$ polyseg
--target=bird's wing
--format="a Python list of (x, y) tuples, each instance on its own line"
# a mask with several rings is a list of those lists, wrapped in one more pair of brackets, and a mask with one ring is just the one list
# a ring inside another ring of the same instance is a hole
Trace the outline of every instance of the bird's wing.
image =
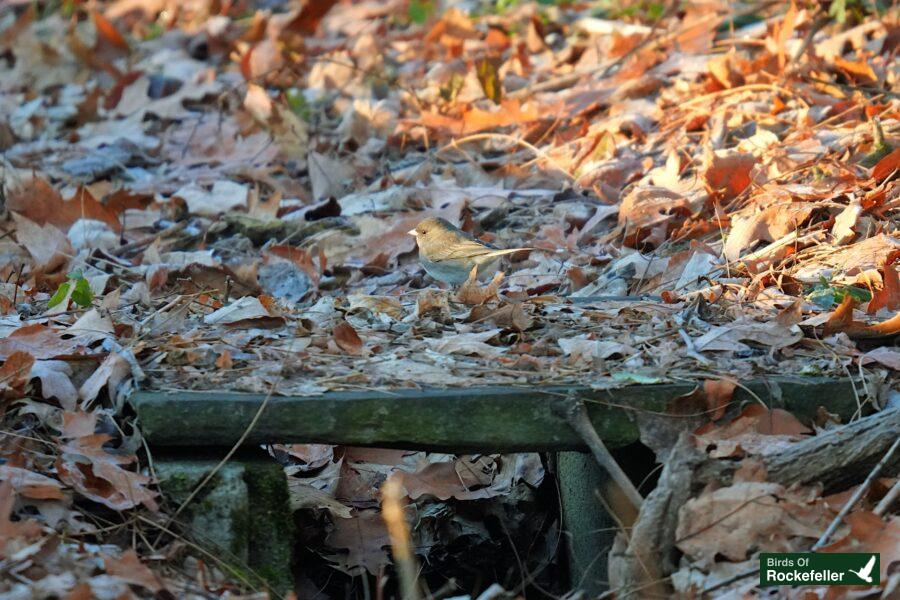
[(867, 578), (872, 570), (875, 563), (876, 557), (873, 553), (866, 565), (858, 574), (863, 578)]
[(496, 251), (496, 249), (475, 240), (465, 239), (461, 240), (432, 251), (430, 257), (432, 261), (437, 262), (448, 260), (463, 259), (485, 255)]

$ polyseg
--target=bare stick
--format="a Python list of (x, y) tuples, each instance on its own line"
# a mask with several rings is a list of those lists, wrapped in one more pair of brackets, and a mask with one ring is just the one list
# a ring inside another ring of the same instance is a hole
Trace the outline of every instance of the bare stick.
[[(161, 529), (169, 526), (183, 511), (196, 496), (231, 458), (243, 444), (247, 437), (254, 428), (258, 422), (269, 403), (275, 389), (275, 384), (273, 383), (259, 408), (239, 439), (237, 440), (228, 452), (221, 460), (193, 490), (185, 500), (180, 505), (173, 515), (168, 518)], [(158, 544), (163, 534), (161, 532), (153, 544)]]
[(864, 481), (857, 489), (850, 499), (846, 502), (842, 509), (816, 543), (810, 550), (814, 552), (826, 544), (844, 518), (865, 493), (882, 469), (889, 461), (894, 452), (900, 445), (900, 438), (897, 438), (881, 460), (875, 466)]
[(418, 570), (410, 542), (410, 534), (401, 501), (404, 495), (400, 479), (396, 476), (388, 478), (381, 488), (382, 502), (382, 517), (386, 523), (399, 577), (403, 600), (419, 600), (420, 596), (419, 589), (417, 585), (417, 574)]
[(567, 398), (565, 409), (565, 417), (570, 425), (588, 446), (597, 461), (607, 472), (624, 496), (634, 509), (636, 514), (639, 510), (644, 500), (634, 485), (615, 460), (597, 433), (592, 424), (585, 405), (582, 400), (575, 398)]
[(886, 511), (900, 498), (900, 479), (898, 479), (889, 491), (881, 500), (875, 508), (873, 512), (879, 516), (883, 516)]

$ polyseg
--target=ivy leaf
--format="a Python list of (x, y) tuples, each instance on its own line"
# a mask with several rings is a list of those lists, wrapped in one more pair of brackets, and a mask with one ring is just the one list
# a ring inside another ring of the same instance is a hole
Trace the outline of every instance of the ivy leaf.
[(48, 308), (52, 308), (57, 305), (61, 303), (67, 296), (71, 285), (69, 282), (63, 282), (58, 288), (51, 298), (48, 303)]
[(72, 300), (79, 306), (84, 308), (90, 306), (93, 300), (93, 293), (87, 280), (84, 277), (80, 277), (75, 280), (75, 287), (72, 293)]

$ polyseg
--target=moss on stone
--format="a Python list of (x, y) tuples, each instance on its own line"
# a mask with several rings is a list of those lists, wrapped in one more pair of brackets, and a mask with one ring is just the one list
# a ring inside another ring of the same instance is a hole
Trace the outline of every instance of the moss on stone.
[(247, 525), (249, 529), (249, 562), (254, 571), (271, 585), (274, 591), (283, 593), (292, 588), (291, 562), (293, 541), (293, 517), (291, 513), (286, 479), (282, 468), (277, 463), (266, 461), (246, 462), (245, 478), (251, 499), (251, 503)]

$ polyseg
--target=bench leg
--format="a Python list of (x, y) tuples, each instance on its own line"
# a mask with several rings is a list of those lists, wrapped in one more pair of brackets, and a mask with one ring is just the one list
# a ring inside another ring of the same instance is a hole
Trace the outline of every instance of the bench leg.
[[(255, 587), (266, 586), (281, 595), (292, 588), (291, 554), (293, 541), (293, 518), (290, 510), (287, 486), (282, 467), (270, 459), (242, 459), (225, 464), (192, 501), (179, 517), (192, 541), (220, 557), (232, 573)], [(155, 467), (165, 499), (174, 507), (178, 507), (217, 464), (218, 460), (184, 460), (169, 456), (155, 458)]]
[(557, 466), (562, 516), (568, 560), (571, 588), (584, 591), (590, 597), (595, 597), (608, 589), (607, 557), (615, 538), (616, 526), (598, 498), (598, 492), (606, 477), (605, 473), (590, 454), (575, 452), (560, 452), (557, 456)]

